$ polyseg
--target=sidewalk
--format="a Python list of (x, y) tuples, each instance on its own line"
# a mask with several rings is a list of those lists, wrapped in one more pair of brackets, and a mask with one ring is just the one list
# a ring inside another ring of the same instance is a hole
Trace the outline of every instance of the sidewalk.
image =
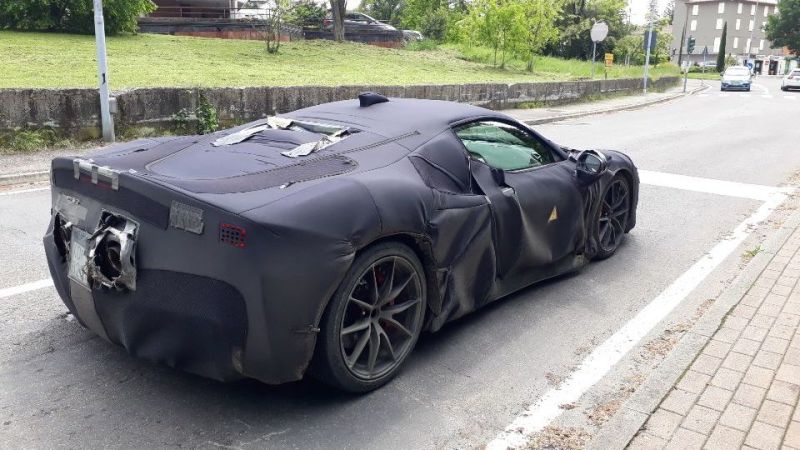
[(746, 448), (769, 449), (800, 449), (800, 409), (797, 404), (800, 393), (800, 247), (800, 228), (797, 228), (727, 316), (721, 325), (628, 445), (628, 449), (693, 448), (724, 449)]
[[(624, 96), (601, 101), (573, 104), (560, 107), (549, 107), (529, 109), (514, 109), (501, 111), (529, 125), (533, 125), (603, 113), (634, 109), (675, 99), (683, 95), (683, 81), (680, 84), (663, 92), (653, 92), (645, 94)], [(692, 93), (701, 89), (707, 84), (700, 80), (689, 79), (687, 83), (687, 93)]]
[[(626, 96), (594, 102), (569, 105), (555, 108), (517, 109), (503, 110), (502, 112), (530, 125), (538, 124), (595, 114), (639, 108), (653, 104), (670, 100), (682, 96), (683, 83), (662, 93), (650, 93), (643, 95)], [(0, 155), (0, 186), (22, 183), (38, 182), (47, 180), (50, 161), (57, 156), (77, 155), (88, 152), (90, 148), (43, 151), (25, 154)], [(688, 80), (687, 92), (691, 93), (702, 88), (701, 80)]]

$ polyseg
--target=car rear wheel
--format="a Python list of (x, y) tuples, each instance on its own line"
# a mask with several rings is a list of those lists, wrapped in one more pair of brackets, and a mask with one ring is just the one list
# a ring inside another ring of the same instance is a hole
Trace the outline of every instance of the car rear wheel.
[(627, 224), (630, 214), (630, 207), (631, 203), (629, 182), (623, 175), (618, 175), (613, 178), (603, 194), (597, 217), (595, 229), (595, 237), (598, 247), (595, 257), (599, 259), (605, 259), (614, 254), (619, 246), (627, 229)]
[(321, 325), (320, 335), (315, 353), (315, 374), (321, 381), (343, 390), (358, 393), (368, 392), (382, 386), (395, 376), (415, 345), (421, 332), (426, 305), (426, 282), (421, 262), (409, 247), (398, 243), (382, 243), (370, 248), (359, 254), (332, 299)]

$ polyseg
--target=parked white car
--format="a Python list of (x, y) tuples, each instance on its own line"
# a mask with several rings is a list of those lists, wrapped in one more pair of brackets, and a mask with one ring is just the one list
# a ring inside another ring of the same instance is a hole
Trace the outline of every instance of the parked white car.
[(800, 69), (794, 69), (790, 72), (782, 79), (781, 90), (786, 91), (790, 89), (800, 89)]

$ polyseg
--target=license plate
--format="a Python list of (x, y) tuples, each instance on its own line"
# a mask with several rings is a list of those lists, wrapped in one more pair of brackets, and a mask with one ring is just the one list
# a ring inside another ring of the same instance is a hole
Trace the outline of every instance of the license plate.
[(84, 287), (89, 288), (87, 271), (88, 249), (88, 241), (90, 234), (74, 226), (71, 232), (70, 249), (69, 253), (70, 257), (68, 271), (68, 277)]

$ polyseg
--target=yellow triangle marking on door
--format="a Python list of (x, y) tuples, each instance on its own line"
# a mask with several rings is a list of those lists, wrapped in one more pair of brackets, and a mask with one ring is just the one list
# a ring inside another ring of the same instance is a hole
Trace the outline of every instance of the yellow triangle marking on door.
[(550, 214), (548, 221), (548, 223), (552, 222), (558, 219), (558, 214), (556, 206), (554, 206)]

